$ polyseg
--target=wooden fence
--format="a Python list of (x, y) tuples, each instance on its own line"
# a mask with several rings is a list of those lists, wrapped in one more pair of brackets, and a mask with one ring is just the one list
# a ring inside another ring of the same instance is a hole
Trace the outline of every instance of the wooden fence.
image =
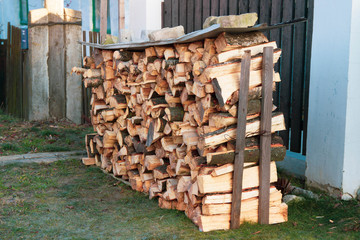
[[(83, 108), (83, 118), (86, 122), (90, 122), (90, 106), (91, 94), (91, 89), (86, 89), (82, 83)], [(83, 41), (85, 42), (96, 43), (100, 43), (100, 36), (99, 32), (95, 32), (89, 31), (90, 32), (83, 31)], [(91, 56), (93, 52), (94, 48), (92, 47), (87, 46), (83, 45), (82, 51), (82, 55), (83, 59), (86, 56)]]
[(0, 39), (0, 109), (5, 108), (6, 100), (6, 64), (7, 46), (7, 39)]
[(309, 81), (312, 32), (313, 10), (314, 0), (165, 0), (163, 4), (163, 10), (162, 19), (163, 27), (171, 27), (179, 25), (183, 25), (186, 33), (202, 29), (202, 24), (208, 16), (216, 16), (240, 14), (250, 12), (257, 12), (259, 17), (259, 23), (273, 24), (287, 21), (303, 17), (308, 19), (306, 23), (299, 23), (293, 26), (272, 30), (265, 33), (270, 40), (277, 42), (278, 47), (282, 49), (282, 55), (281, 59), (274, 69), (280, 72), (282, 81), (278, 86), (277, 90), (274, 94), (274, 104), (284, 113), (286, 125), (288, 130), (280, 133), (286, 145), (291, 151), (301, 153), (305, 155), (306, 151), (307, 122)]
[(21, 49), (21, 32), (20, 28), (12, 26), (8, 22), (8, 31), (7, 35), (8, 37), (6, 47), (6, 63), (5, 74), (6, 78), (5, 83), (5, 106), (6, 112), (12, 115), (20, 118), (24, 117), (25, 107), (23, 93), (24, 95), (23, 87), (24, 83), (23, 78), (23, 52)]

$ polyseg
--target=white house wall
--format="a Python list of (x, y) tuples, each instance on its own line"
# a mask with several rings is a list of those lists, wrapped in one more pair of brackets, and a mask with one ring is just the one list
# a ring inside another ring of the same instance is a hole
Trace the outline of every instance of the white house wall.
[(350, 45), (348, 77), (348, 87), (347, 91), (348, 98), (346, 115), (345, 134), (345, 148), (343, 172), (344, 176), (343, 181), (343, 192), (355, 196), (357, 189), (360, 189), (360, 127), (359, 123), (360, 117), (360, 96), (359, 92), (360, 86), (360, 42), (360, 1), (352, 1), (351, 25), (350, 34)]
[[(307, 154), (306, 158), (307, 164), (306, 176), (308, 185), (319, 187), (329, 191), (335, 195), (342, 196), (342, 191), (354, 193), (359, 185), (359, 162), (357, 158), (360, 152), (360, 146), (358, 138), (360, 133), (359, 126), (355, 124), (360, 118), (360, 99), (357, 93), (359, 88), (358, 73), (360, 66), (357, 56), (359, 37), (358, 33), (359, 29), (355, 30), (359, 15), (358, 0), (347, 0), (343, 1), (331, 0), (315, 0), (311, 69), (309, 100), (309, 114), (308, 123)], [(353, 3), (358, 8), (352, 10)], [(357, 11), (356, 16), (353, 11)]]

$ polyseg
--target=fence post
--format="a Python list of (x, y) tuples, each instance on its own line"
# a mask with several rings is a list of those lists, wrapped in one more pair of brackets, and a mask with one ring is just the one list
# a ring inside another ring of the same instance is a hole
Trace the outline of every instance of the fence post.
[(246, 51), (242, 60), (241, 64), (240, 81), (239, 91), (238, 114), (236, 140), (236, 149), (234, 163), (233, 187), (230, 225), (232, 229), (238, 228), (240, 225), (241, 199), (242, 195), (242, 184), (243, 176), (244, 156), (245, 145), (246, 131), (246, 120), (248, 100), (249, 81), (250, 71), (251, 53), (250, 51)]
[(269, 211), (270, 177), (271, 146), (271, 128), (272, 106), (272, 93), (273, 71), (273, 47), (265, 47), (263, 53), (262, 76), (262, 104), (261, 108), (260, 137), (260, 150), (259, 173), (259, 224), (269, 224)]

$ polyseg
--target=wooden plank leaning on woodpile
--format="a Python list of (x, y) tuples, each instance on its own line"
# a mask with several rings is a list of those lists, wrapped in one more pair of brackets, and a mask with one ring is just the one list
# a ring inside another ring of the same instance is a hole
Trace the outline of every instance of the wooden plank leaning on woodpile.
[[(248, 50), (252, 52), (247, 114), (243, 186), (241, 221), (258, 222), (259, 156), (259, 146), (261, 97), (262, 53), (264, 47), (269, 46), (276, 48), (276, 43), (268, 41), (262, 33), (255, 32), (251, 34), (240, 34), (236, 35), (222, 34), (216, 39), (208, 39), (191, 43), (149, 47), (143, 51), (132, 52), (122, 49), (116, 51), (95, 49), (94, 54), (84, 59), (86, 69), (75, 68), (74, 71), (84, 75), (84, 86), (92, 88), (91, 109), (91, 120), (95, 133), (87, 135), (86, 142), (88, 157), (83, 159), (84, 165), (95, 164), (116, 177), (128, 181), (133, 189), (150, 194), (150, 198), (159, 197), (159, 207), (181, 210), (203, 231), (207, 231), (230, 228), (230, 214), (233, 168), (237, 115), (237, 104), (240, 97), (238, 89), (241, 64), (244, 51)], [(271, 164), (271, 184), (278, 178), (274, 161), (282, 161), (287, 151), (280, 137), (274, 133), (285, 129), (283, 114), (274, 112), (272, 116)], [(270, 223), (277, 223), (287, 221), (287, 206), (281, 203), (281, 193), (272, 186), (270, 192)], [(278, 49), (274, 52), (274, 64), (278, 61), (282, 50)], [(273, 84), (280, 81), (279, 73), (274, 73)]]

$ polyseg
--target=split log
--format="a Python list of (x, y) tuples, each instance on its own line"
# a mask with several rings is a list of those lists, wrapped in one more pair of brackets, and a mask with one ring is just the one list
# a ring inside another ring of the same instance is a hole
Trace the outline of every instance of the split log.
[(260, 44), (265, 42), (269, 42), (265, 35), (261, 32), (250, 32), (238, 34), (233, 34), (224, 32), (217, 37), (214, 43), (215, 43), (216, 48), (217, 52), (221, 52), (230, 50), (235, 48), (244, 47)]
[[(240, 74), (241, 65), (241, 61), (235, 60), (233, 61), (228, 62), (212, 65), (213, 66), (208, 66), (198, 78), (200, 82), (205, 83), (212, 81), (210, 80), (212, 79), (220, 77), (226, 75), (234, 73)], [(260, 56), (255, 56), (251, 58), (250, 69), (252, 71), (256, 70), (260, 70), (262, 67), (262, 55), (258, 55)], [(281, 54), (281, 50), (277, 48), (274, 52), (273, 63), (277, 63), (278, 59), (279, 59)]]
[[(214, 91), (218, 100), (219, 104), (222, 106), (225, 104), (234, 92), (239, 90), (239, 74), (237, 73), (233, 73), (225, 75), (221, 76), (216, 77), (218, 78), (213, 79), (212, 84), (214, 88)], [(260, 85), (261, 85), (262, 74), (262, 70), (257, 70), (259, 71), (252, 71), (250, 72), (249, 83), (249, 88), (250, 90)], [(273, 82), (280, 82), (280, 74), (278, 73), (274, 73), (273, 76)]]
[[(220, 129), (210, 133), (208, 133), (202, 136), (198, 145), (199, 148), (201, 148), (218, 145), (227, 142), (236, 137), (236, 126), (233, 125), (226, 128)], [(272, 124), (271, 131), (272, 133), (278, 131), (285, 130), (285, 124), (284, 117), (282, 113), (274, 113), (272, 119)], [(249, 120), (246, 126), (246, 136), (248, 137), (255, 136), (260, 134), (260, 121), (257, 117), (257, 119)]]
[[(217, 230), (225, 230), (230, 229), (230, 214), (219, 214), (221, 215), (208, 216), (202, 215), (198, 218), (200, 218), (200, 223), (199, 227), (201, 231), (205, 232)], [(275, 207), (270, 207), (269, 212), (269, 224), (273, 224), (285, 222), (287, 221), (288, 209), (287, 204), (283, 203)], [(258, 222), (258, 211), (251, 211), (249, 212), (243, 212), (240, 216), (240, 223), (249, 222), (254, 222), (254, 223)]]
[[(232, 191), (232, 185), (233, 173), (229, 173), (215, 177), (211, 176), (211, 174), (203, 175), (199, 175), (197, 178), (200, 193), (204, 194), (211, 193), (228, 193)], [(259, 166), (255, 166), (253, 167), (245, 168), (243, 172), (243, 181), (242, 185), (243, 189), (253, 188), (259, 186)], [(271, 162), (270, 172), (270, 182), (272, 183), (277, 181), (277, 174), (275, 162)]]
[(277, 46), (276, 42), (272, 41), (274, 42), (270, 42), (256, 45), (247, 47), (243, 47), (224, 52), (217, 54), (216, 58), (217, 62), (215, 63), (220, 63), (230, 61), (236, 59), (241, 59), (246, 51), (250, 50), (251, 52), (251, 56), (253, 56), (264, 53), (263, 52), (263, 48), (266, 47), (272, 47), (276, 50)]

